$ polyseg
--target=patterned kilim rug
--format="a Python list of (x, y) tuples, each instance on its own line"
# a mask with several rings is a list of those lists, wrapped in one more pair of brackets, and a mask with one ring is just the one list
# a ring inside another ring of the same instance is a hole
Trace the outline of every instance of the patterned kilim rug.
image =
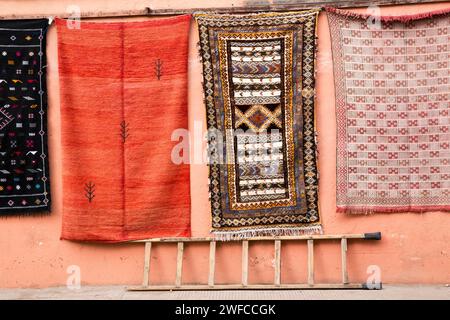
[(170, 140), (175, 129), (187, 129), (187, 62), (190, 15), (142, 22), (111, 23), (81, 22), (78, 29), (73, 21), (57, 20), (60, 80), (63, 162), (63, 212), (62, 239), (101, 241), (122, 241), (146, 238), (190, 236), (190, 209), (189, 164), (176, 164), (179, 159), (172, 159), (172, 149), (179, 143)]
[(47, 143), (47, 103), (46, 80), (46, 35), (49, 24), (47, 18), (37, 20), (6, 20), (0, 21), (0, 215), (7, 215), (50, 211), (50, 188)]
[(437, 210), (450, 211), (450, 137), (449, 126), (450, 62), (449, 58), (450, 12), (437, 12), (411, 16), (374, 18), (329, 8), (328, 16), (332, 40), (335, 74), (337, 121), (337, 207), (339, 211), (353, 213), (429, 211)]
[(196, 18), (199, 25), (200, 43), (203, 62), (204, 86), (209, 134), (210, 184), (213, 231), (218, 238), (245, 237), (261, 235), (295, 235), (300, 233), (321, 231), (317, 197), (318, 189), (314, 117), (316, 25), (318, 10), (300, 12), (270, 13), (243, 15), (223, 15), (197, 14)]

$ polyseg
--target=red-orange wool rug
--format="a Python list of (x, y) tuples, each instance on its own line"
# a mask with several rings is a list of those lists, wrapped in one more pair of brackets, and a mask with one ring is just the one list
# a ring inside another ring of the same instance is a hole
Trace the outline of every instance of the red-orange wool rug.
[(189, 164), (175, 164), (171, 158), (172, 149), (178, 142), (171, 141), (172, 132), (179, 128), (187, 129), (187, 64), (190, 15), (140, 22), (117, 22), (111, 23), (81, 22), (78, 29), (77, 24), (57, 19), (59, 60), (63, 162), (63, 208), (62, 239), (113, 242), (160, 237), (184, 237), (190, 235), (190, 209)]

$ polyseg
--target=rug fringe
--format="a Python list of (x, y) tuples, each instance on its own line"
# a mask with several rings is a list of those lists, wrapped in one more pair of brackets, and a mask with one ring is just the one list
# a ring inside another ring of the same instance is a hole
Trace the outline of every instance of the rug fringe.
[(41, 217), (46, 217), (51, 215), (51, 209), (49, 208), (41, 210), (31, 209), (32, 210), (24, 208), (15, 212), (1, 213), (0, 214), (0, 219), (17, 218), (21, 218), (34, 217), (32, 218)]
[(400, 207), (395, 208), (383, 207), (350, 207), (336, 206), (336, 213), (341, 213), (355, 215), (363, 215), (397, 213), (414, 213), (437, 212), (450, 212), (450, 206), (422, 206)]
[(258, 237), (271, 236), (275, 237), (280, 236), (298, 236), (308, 234), (322, 234), (323, 230), (321, 225), (315, 225), (313, 226), (302, 227), (282, 228), (260, 228), (244, 229), (232, 231), (228, 231), (212, 230), (211, 232), (218, 241), (244, 240), (245, 239)]
[[(443, 15), (450, 13), (450, 9), (446, 9), (438, 10), (427, 12), (409, 15), (391, 16), (376, 16), (376, 18), (383, 22), (401, 22), (405, 23), (421, 19), (430, 18)], [(366, 19), (372, 17), (370, 14), (358, 13), (346, 10), (344, 10), (332, 7), (325, 7), (325, 10), (328, 12), (334, 13), (345, 16), (351, 18)]]

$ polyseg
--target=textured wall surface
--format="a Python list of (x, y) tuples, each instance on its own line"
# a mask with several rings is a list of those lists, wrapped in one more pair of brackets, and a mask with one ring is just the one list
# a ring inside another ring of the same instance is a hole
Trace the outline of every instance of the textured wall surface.
[[(375, 242), (353, 241), (349, 244), (348, 262), (350, 282), (364, 282), (368, 276), (366, 272), (369, 265), (377, 265), (381, 270), (381, 280), (386, 283), (450, 283), (450, 217), (448, 213), (434, 212), (424, 213), (379, 214), (366, 216), (352, 216), (335, 213), (335, 185), (336, 181), (335, 144), (336, 135), (333, 75), (329, 34), (326, 16), (321, 12), (318, 29), (319, 42), (317, 68), (317, 126), (319, 134), (320, 204), (325, 233), (356, 233), (382, 231), (383, 241)], [(73, 265), (80, 266), (82, 284), (90, 285), (113, 284), (139, 284), (142, 278), (143, 244), (104, 244), (80, 243), (60, 240), (62, 192), (62, 174), (60, 140), (59, 81), (58, 76), (56, 30), (52, 25), (48, 37), (49, 143), (52, 181), (53, 211), (50, 216), (33, 216), (4, 218), (0, 219), (0, 287), (42, 287), (66, 285), (68, 267)], [(159, 1), (117, 1), (95, 0), (71, 1), (32, 0), (13, 1), (5, 0), (0, 3), (0, 14), (64, 13), (69, 5), (79, 5), (83, 11), (111, 11), (139, 9), (149, 5), (154, 8), (176, 8), (201, 6), (202, 2), (190, 0)], [(210, 218), (207, 181), (208, 169), (204, 164), (193, 164), (191, 169), (192, 215), (192, 236), (209, 236)], [(193, 22), (191, 29), (191, 45), (189, 61), (189, 120), (191, 132), (205, 130), (205, 115), (201, 84), (201, 67), (196, 46), (198, 39), (196, 26)], [(331, 241), (316, 245), (315, 253), (316, 281), (340, 281), (340, 251), (339, 242)], [(250, 245), (249, 282), (272, 282), (274, 266), (273, 243)], [(306, 281), (306, 246), (301, 243), (291, 243), (282, 246), (282, 282)], [(231, 283), (240, 281), (240, 245), (227, 243), (217, 245), (217, 283)], [(198, 283), (207, 281), (208, 257), (209, 251), (207, 245), (186, 245), (183, 276), (185, 282)], [(153, 254), (150, 279), (154, 283), (173, 282), (175, 277), (176, 245), (156, 245)], [(450, 7), (449, 2), (431, 5), (413, 5), (382, 8), (382, 14), (412, 14)], [(259, 3), (250, 1), (242, 2), (236, 1), (214, 0), (203, 4), (215, 7)], [(146, 18), (135, 18), (127, 20), (142, 20)], [(197, 141), (193, 147), (202, 143)]]

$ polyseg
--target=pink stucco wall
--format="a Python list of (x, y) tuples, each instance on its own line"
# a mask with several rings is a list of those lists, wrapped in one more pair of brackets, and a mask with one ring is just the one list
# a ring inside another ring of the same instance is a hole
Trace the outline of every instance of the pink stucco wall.
[[(401, 214), (381, 214), (365, 216), (351, 216), (335, 213), (335, 128), (334, 91), (329, 34), (326, 17), (323, 12), (320, 16), (318, 31), (319, 40), (317, 87), (317, 122), (319, 134), (320, 200), (321, 213), (325, 232), (329, 234), (381, 231), (384, 239), (378, 242), (350, 242), (348, 258), (350, 278), (351, 282), (364, 282), (367, 277), (366, 270), (369, 265), (378, 265), (382, 271), (381, 280), (385, 283), (450, 283), (450, 217), (448, 213), (434, 212), (422, 214), (405, 213)], [(62, 190), (61, 174), (64, 169), (61, 165), (59, 95), (56, 31), (53, 25), (48, 36), (49, 135), (53, 201), (53, 213), (49, 216), (31, 216), (0, 219), (0, 287), (41, 287), (65, 285), (68, 276), (67, 269), (70, 265), (80, 266), (82, 285), (123, 284), (139, 284), (142, 278), (143, 244), (104, 244), (78, 243), (60, 240)], [(217, 0), (213, 1), (175, 0), (169, 3), (165, 1), (145, 1), (69, 0), (59, 1), (43, 0), (33, 1), (29, 0), (13, 1), (5, 0), (0, 3), (0, 14), (64, 13), (67, 6), (75, 4), (88, 11), (111, 11), (142, 8), (149, 5), (155, 8), (210, 6), (216, 7), (238, 5), (240, 1)], [(210, 218), (207, 188), (207, 166), (198, 164), (191, 166), (192, 209), (192, 236), (209, 236)], [(196, 28), (193, 22), (191, 33), (189, 101), (189, 118), (191, 130), (196, 120), (205, 127), (205, 115), (202, 97), (201, 80), (201, 67), (196, 48), (198, 37)], [(338, 282), (340, 278), (340, 250), (338, 241), (316, 245), (315, 256), (316, 280)], [(282, 282), (306, 281), (306, 248), (303, 244), (290, 243), (282, 247)], [(273, 244), (251, 244), (250, 251), (249, 282), (271, 282), (273, 278)], [(218, 245), (217, 259), (217, 283), (240, 282), (240, 245), (227, 243)], [(208, 256), (209, 251), (207, 245), (188, 245), (185, 254), (183, 278), (185, 282), (198, 283), (207, 281)], [(172, 282), (174, 278), (176, 254), (175, 245), (157, 245), (153, 251), (151, 281), (155, 283)], [(450, 2), (440, 4), (401, 6), (381, 9), (383, 14), (411, 14), (450, 7)]]

